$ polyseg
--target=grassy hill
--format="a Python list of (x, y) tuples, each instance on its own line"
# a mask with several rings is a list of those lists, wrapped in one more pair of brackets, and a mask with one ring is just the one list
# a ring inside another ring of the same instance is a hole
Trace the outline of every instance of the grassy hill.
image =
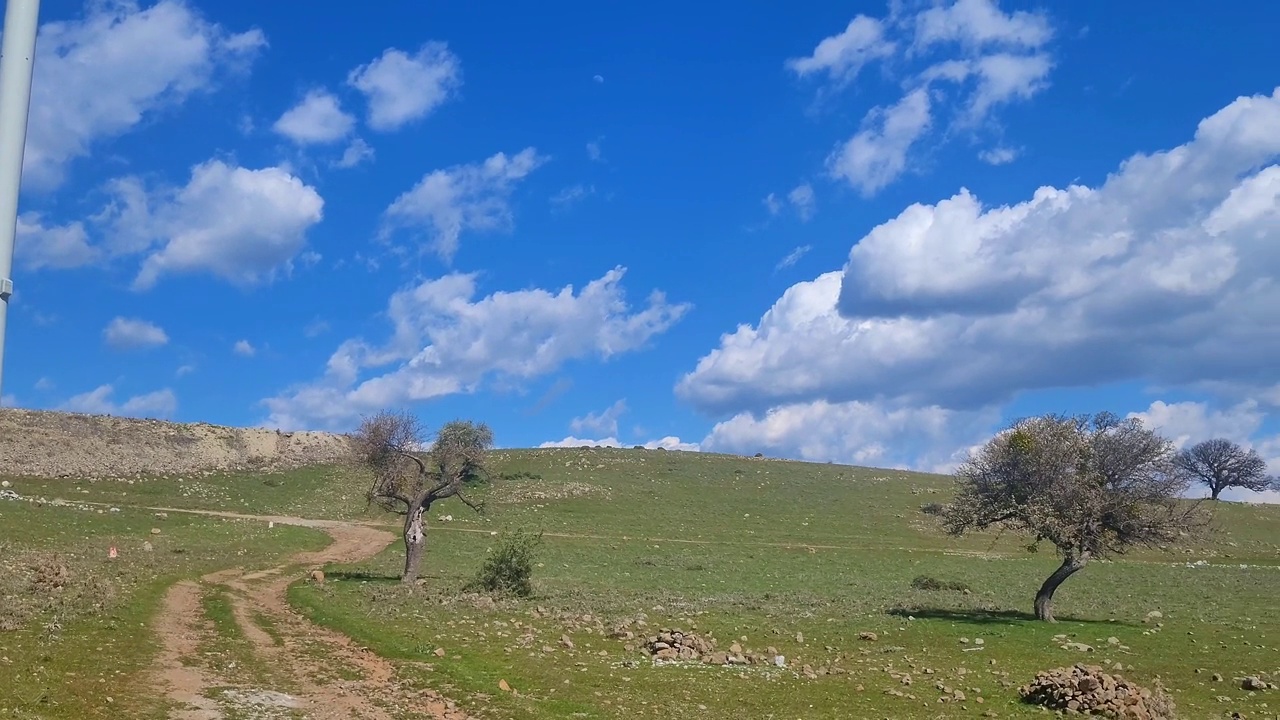
[[(324, 585), (298, 582), (289, 598), (316, 622), (341, 630), (380, 654), (396, 659), (407, 681), (440, 690), (487, 718), (612, 718), (690, 716), (713, 718), (848, 718), (1031, 717), (1040, 713), (1019, 703), (1016, 690), (1041, 670), (1083, 661), (1107, 666), (1144, 685), (1159, 679), (1173, 693), (1183, 717), (1266, 716), (1277, 692), (1248, 693), (1231, 679), (1249, 674), (1280, 682), (1280, 507), (1222, 503), (1214, 536), (1200, 543), (1093, 564), (1067, 582), (1058, 594), (1058, 625), (1028, 620), (1032, 595), (1057, 562), (1049, 547), (1031, 554), (1024, 538), (985, 534), (956, 539), (941, 534), (921, 506), (949, 500), (949, 478), (913, 473), (716, 455), (645, 450), (545, 449), (495, 453), (496, 482), (477, 493), (488, 502), (482, 517), (453, 499), (431, 509), (424, 584), (411, 596), (397, 582), (402, 545), (355, 566), (330, 566)], [(151, 506), (397, 522), (364, 507), (362, 480), (346, 468), (330, 467), (129, 480), (11, 479), (13, 489), (24, 496)], [(543, 533), (531, 600), (489, 599), (462, 592), (498, 539), (517, 528)], [(724, 668), (701, 665), (654, 665), (634, 645), (664, 627), (715, 637), (719, 648), (773, 649), (787, 658), (785, 667)], [(929, 591), (912, 587), (917, 577), (935, 578), (957, 589)], [(609, 638), (620, 627), (639, 637)]]

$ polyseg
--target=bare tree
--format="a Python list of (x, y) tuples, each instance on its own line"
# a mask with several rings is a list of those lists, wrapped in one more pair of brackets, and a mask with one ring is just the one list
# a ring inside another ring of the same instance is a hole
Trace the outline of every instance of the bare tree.
[(401, 579), (405, 583), (414, 583), (418, 576), (425, 549), (426, 514), (435, 502), (454, 496), (477, 512), (482, 512), (482, 506), (469, 500), (461, 493), (467, 484), (487, 477), (485, 466), (488, 451), (493, 445), (493, 434), (486, 425), (465, 421), (454, 421), (443, 425), (429, 446), (424, 443), (422, 430), (416, 418), (410, 414), (385, 411), (365, 419), (353, 436), (353, 450), (356, 462), (374, 476), (367, 494), (370, 503), (404, 516), (403, 535), (406, 549), (405, 564)]
[(1036, 618), (1053, 622), (1053, 595), (1059, 586), (1093, 559), (1123, 553), (1133, 546), (1160, 546), (1203, 528), (1207, 520), (1197, 504), (1179, 500), (1187, 482), (1172, 466), (1173, 447), (1168, 440), (1143, 427), (1139, 419), (1122, 420), (1107, 412), (1092, 417), (1051, 415), (1019, 420), (968, 458), (956, 472), (960, 492), (943, 512), (943, 524), (951, 534), (959, 535), (968, 530), (994, 527), (1026, 533), (1034, 537), (1033, 549), (1042, 539), (1053, 543), (1063, 560), (1035, 596), (1034, 607)]
[(1174, 458), (1175, 466), (1192, 482), (1203, 484), (1209, 488), (1212, 499), (1216, 501), (1223, 490), (1234, 487), (1255, 491), (1262, 491), (1270, 489), (1280, 489), (1280, 480), (1267, 474), (1267, 464), (1253, 448), (1247, 451), (1230, 440), (1218, 438), (1202, 442), (1180, 452)]

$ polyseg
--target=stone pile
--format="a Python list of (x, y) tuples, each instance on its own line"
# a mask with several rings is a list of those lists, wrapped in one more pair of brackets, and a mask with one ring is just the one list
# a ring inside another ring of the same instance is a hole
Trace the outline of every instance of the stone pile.
[[(769, 648), (764, 652), (755, 652), (734, 641), (727, 649), (717, 649), (716, 639), (674, 629), (663, 628), (658, 634), (646, 637), (640, 649), (657, 661), (695, 661), (710, 665), (770, 665), (781, 667), (785, 665), (785, 660), (775, 648)], [(626, 639), (630, 632), (620, 635), (615, 632), (615, 637)]]
[(1019, 693), (1025, 702), (1040, 705), (1050, 709), (1072, 713), (1090, 714), (1122, 720), (1173, 720), (1174, 706), (1170, 697), (1159, 689), (1153, 691), (1136, 685), (1121, 677), (1104, 673), (1102, 667), (1082, 664), (1039, 672), (1033, 682), (1020, 688)]

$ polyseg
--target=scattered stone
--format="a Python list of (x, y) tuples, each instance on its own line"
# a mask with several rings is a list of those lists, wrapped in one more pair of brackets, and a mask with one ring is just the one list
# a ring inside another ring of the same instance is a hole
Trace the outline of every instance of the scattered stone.
[(508, 682), (504, 679), (500, 679), (499, 684), (498, 682), (499, 689), (505, 692), (511, 692), (512, 690)]
[(445, 657), (447, 653), (443, 648), (436, 648), (434, 651), (434, 655), (441, 658)]
[(157, 528), (153, 528), (150, 530), (150, 534), (155, 535), (161, 534), (161, 529)]
[(741, 646), (735, 642), (728, 653), (715, 653), (715, 641), (692, 633), (686, 633), (681, 630), (664, 628), (658, 634), (648, 637), (642, 645), (642, 649), (656, 660), (667, 661), (683, 660), (688, 661), (700, 660), (708, 664), (727, 664), (743, 652)]
[(1092, 714), (1124, 720), (1173, 720), (1175, 708), (1171, 698), (1158, 684), (1154, 691), (1137, 685), (1121, 677), (1104, 673), (1101, 667), (1082, 664), (1039, 672), (1033, 682), (1020, 688), (1019, 693), (1024, 702), (1043, 706), (1051, 710), (1063, 711), (1073, 714)]
[(10, 488), (11, 486), (11, 482), (7, 480), (3, 481), (0, 481), (0, 487), (5, 488)]
[(316, 583), (323, 585), (325, 578), (323, 571), (316, 569), (318, 570), (313, 570), (310, 574), (310, 579)]
[(1094, 648), (1088, 644), (1077, 642), (1068, 642), (1061, 645), (1061, 649), (1072, 651), (1089, 652), (1093, 652)]
[(1274, 688), (1272, 685), (1255, 676), (1249, 676), (1241, 679), (1241, 689), (1253, 692), (1263, 691)]
[(878, 637), (877, 633), (868, 631), (864, 631), (859, 634), (859, 639), (866, 641), (877, 641)]
[(566, 635), (562, 635), (560, 640), (560, 644), (564, 647), (568, 649), (573, 649), (574, 645), (573, 641)]
[(1212, 682), (1222, 682), (1225, 678), (1219, 673), (1214, 673), (1211, 677)]

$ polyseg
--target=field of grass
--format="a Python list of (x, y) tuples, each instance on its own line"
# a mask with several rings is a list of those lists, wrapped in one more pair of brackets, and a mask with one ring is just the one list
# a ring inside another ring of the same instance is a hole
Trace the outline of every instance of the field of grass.
[[(396, 582), (403, 547), (395, 545), (363, 564), (327, 567), (325, 584), (296, 583), (289, 599), (315, 622), (337, 629), (386, 657), (404, 661), (399, 671), (412, 683), (442, 691), (483, 717), (529, 719), (693, 716), (711, 718), (906, 718), (1031, 717), (1040, 713), (1019, 703), (1016, 689), (1041, 670), (1084, 661), (1105, 666), (1145, 686), (1159, 680), (1174, 696), (1183, 718), (1276, 717), (1280, 692), (1246, 693), (1233, 678), (1249, 674), (1280, 682), (1280, 507), (1221, 504), (1213, 537), (1195, 544), (1093, 563), (1058, 591), (1056, 626), (1029, 621), (1032, 595), (1057, 562), (1050, 546), (1030, 553), (1025, 538), (985, 534), (956, 539), (941, 534), (921, 506), (949, 499), (949, 479), (912, 473), (660, 451), (579, 449), (498, 452), (495, 483), (474, 493), (488, 504), (482, 517), (453, 500), (432, 508), (423, 586), (411, 596)], [(145, 505), (332, 518), (397, 518), (366, 511), (361, 480), (342, 469), (310, 469), (263, 476), (248, 473), (152, 481), (15, 480), (15, 489), (26, 495)], [(692, 664), (655, 665), (628, 640), (608, 637), (620, 625), (642, 637), (668, 627), (714, 637), (720, 648), (773, 649), (787, 658), (785, 667), (724, 668)], [(533, 598), (493, 600), (461, 593), (501, 534), (518, 529), (543, 532)], [(104, 556), (107, 533), (131, 538), (152, 516), (127, 511), (114, 515), (81, 515), (82, 532)], [(208, 542), (266, 554), (265, 527), (188, 518), (190, 533), (246, 532)], [(136, 618), (170, 578), (195, 571), (195, 564), (158, 571), (132, 595)], [(40, 677), (34, 644), (16, 646), (14, 633), (0, 633), (0, 654), (27, 662), (23, 677)], [(135, 624), (115, 637), (114, 656), (145, 654), (146, 630)], [(91, 619), (86, 641), (64, 629), (61, 640), (84, 650), (103, 645), (108, 617)], [(24, 681), (26, 690), (0, 688), (0, 717), (52, 682), (46, 674), (45, 685)], [(929, 591), (912, 587), (921, 575), (965, 589)], [(88, 678), (102, 671), (88, 663), (74, 670)], [(1094, 650), (1064, 649), (1066, 642), (1086, 643)], [(296, 548), (314, 537), (297, 530)], [(177, 539), (177, 524), (160, 537)], [(26, 513), (68, 512), (24, 507)], [(273, 534), (270, 549), (285, 551)]]
[[(316, 621), (337, 628), (390, 657), (431, 663), (417, 678), (503, 718), (672, 716), (790, 718), (1036, 716), (1038, 712), (1019, 704), (1016, 689), (1039, 670), (1081, 662), (1125, 667), (1119, 674), (1146, 685), (1158, 679), (1174, 694), (1184, 717), (1266, 716), (1268, 695), (1244, 692), (1232, 678), (1247, 674), (1280, 679), (1280, 508), (1222, 504), (1216, 534), (1206, 542), (1166, 553), (1150, 551), (1088, 567), (1059, 590), (1056, 626), (1028, 620), (1033, 592), (1057, 563), (1049, 547), (1033, 555), (1022, 538), (986, 536), (955, 539), (940, 534), (919, 506), (947, 500), (947, 479), (907, 473), (652, 451), (564, 450), (505, 453), (482, 520), (457, 503), (439, 507), (430, 533), (425, 592), (409, 599), (394, 580), (401, 561), (399, 546), (356, 568), (330, 568), (330, 584), (293, 587), (292, 599)], [(714, 636), (722, 649), (736, 640), (746, 649), (774, 648), (788, 659), (786, 669), (656, 665), (607, 633), (626, 622), (639, 635), (667, 627)], [(519, 528), (544, 531), (534, 599), (491, 604), (459, 594), (500, 532)], [(966, 585), (969, 592), (914, 590), (917, 575)], [(1092, 652), (1061, 648), (1068, 641), (1089, 644)], [(517, 692), (499, 691), (503, 679)]]
[[(294, 552), (323, 547), (328, 539), (317, 531), (280, 525), (269, 530), (265, 524), (173, 514), (163, 518), (140, 510), (82, 507), (0, 500), (0, 647), (0, 718), (165, 718), (154, 689), (145, 686), (141, 674), (155, 654), (158, 643), (148, 623), (165, 589), (175, 581), (230, 566), (265, 567)], [(114, 545), (118, 557), (108, 557)]]

